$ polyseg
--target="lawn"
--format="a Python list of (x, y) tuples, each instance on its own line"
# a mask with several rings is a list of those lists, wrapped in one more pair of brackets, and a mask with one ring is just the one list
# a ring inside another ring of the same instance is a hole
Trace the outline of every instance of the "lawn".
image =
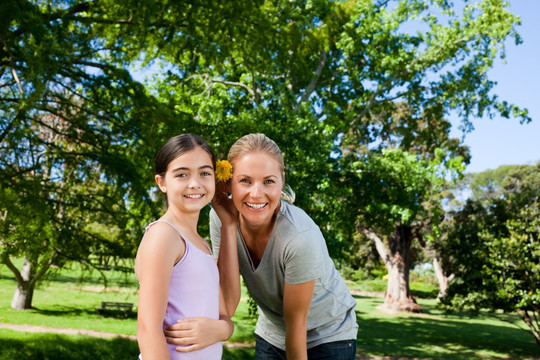
[[(532, 335), (515, 325), (526, 328), (515, 314), (486, 314), (472, 318), (465, 313), (443, 311), (437, 307), (434, 299), (417, 299), (424, 310), (424, 314), (386, 314), (377, 309), (383, 298), (375, 296), (355, 296), (357, 301), (358, 337), (358, 354), (378, 356), (399, 356), (403, 358), (440, 359), (540, 359), (540, 354)], [(99, 272), (81, 272), (76, 266), (52, 274), (36, 289), (33, 302), (34, 308), (27, 311), (15, 311), (9, 307), (15, 287), (13, 276), (5, 266), (0, 265), (0, 323), (41, 325), (41, 326), (96, 330), (121, 334), (134, 335), (136, 330), (136, 314), (126, 319), (119, 317), (98, 315), (95, 309), (102, 301), (137, 302), (137, 282), (131, 271), (107, 271), (108, 287), (104, 289)], [(104, 339), (78, 335), (66, 335), (20, 332), (0, 328), (0, 360), (15, 359), (102, 359), (136, 358), (138, 351), (136, 342), (125, 339)], [(230, 342), (252, 344), (254, 340), (253, 332), (255, 321), (249, 317), (247, 302), (243, 300), (234, 318), (235, 332)], [(225, 349), (223, 359), (253, 359), (253, 347)], [(383, 291), (385, 282), (380, 280), (349, 284), (350, 288), (373, 292)], [(434, 292), (423, 284), (412, 284), (413, 291), (420, 295)], [(244, 292), (243, 299), (248, 298)]]

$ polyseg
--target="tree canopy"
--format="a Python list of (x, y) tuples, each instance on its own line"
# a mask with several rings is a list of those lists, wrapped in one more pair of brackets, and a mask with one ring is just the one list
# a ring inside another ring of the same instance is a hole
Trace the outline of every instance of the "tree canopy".
[[(425, 205), (410, 186), (422, 189), (469, 156), (458, 140), (449, 138), (448, 114), (455, 111), (467, 131), (473, 118), (502, 116), (529, 122), (527, 111), (498, 98), (488, 72), (497, 57), (503, 57), (505, 40), (521, 41), (516, 30), (519, 21), (501, 0), (463, 1), (463, 8), (442, 0), (255, 1), (251, 3), (203, 1), (190, 3), (148, 0), (53, 1), (43, 0), (25, 1), (5, 0), (0, 6), (0, 151), (0, 186), (2, 198), (30, 204), (33, 200), (49, 210), (34, 219), (55, 228), (44, 235), (50, 243), (47, 247), (62, 255), (76, 241), (81, 252), (69, 257), (83, 259), (86, 249), (103, 249), (103, 245), (121, 242), (120, 248), (134, 249), (146, 221), (157, 216), (163, 205), (153, 194), (152, 160), (159, 146), (171, 135), (189, 131), (205, 137), (222, 157), (237, 138), (249, 132), (263, 132), (276, 141), (285, 155), (288, 182), (297, 192), (298, 204), (310, 213), (325, 233), (333, 256), (343, 258), (345, 245), (352, 240), (358, 226), (369, 216), (382, 219), (386, 211), (412, 220), (415, 214), (427, 214)], [(2, 203), (2, 260), (26, 252), (13, 237), (23, 225), (14, 206), (7, 201)], [(362, 167), (366, 167), (393, 192), (383, 199), (373, 195), (368, 213), (357, 193)], [(379, 236), (385, 240), (398, 223), (387, 223)], [(410, 177), (400, 179), (394, 168), (401, 164)], [(98, 224), (114, 226), (116, 230), (106, 234)], [(151, 76), (145, 81), (135, 79), (141, 72)], [(415, 159), (429, 168), (431, 172), (414, 165)]]

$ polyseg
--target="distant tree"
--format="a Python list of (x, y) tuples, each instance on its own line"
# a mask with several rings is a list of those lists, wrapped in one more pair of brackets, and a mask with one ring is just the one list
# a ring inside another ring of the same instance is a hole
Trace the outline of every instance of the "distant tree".
[[(357, 170), (355, 191), (348, 194), (361, 206), (354, 211), (359, 217), (357, 230), (374, 243), (388, 271), (388, 283), (383, 308), (394, 311), (407, 311), (420, 312), (421, 308), (412, 297), (409, 286), (409, 271), (414, 263), (415, 251), (414, 241), (418, 241), (418, 246), (425, 246), (426, 239), (436, 230), (442, 210), (439, 203), (445, 183), (443, 172), (445, 172), (442, 162), (444, 151), (437, 151), (440, 156), (428, 161), (419, 159), (417, 155), (409, 154), (400, 150), (383, 150), (380, 157), (373, 153), (363, 161), (355, 165)], [(462, 164), (459, 157), (447, 172), (459, 174)], [(352, 183), (354, 179), (348, 178), (344, 183)]]
[(528, 326), (540, 347), (540, 324), (538, 320), (540, 316), (540, 222), (540, 162), (537, 166), (525, 165), (513, 166), (500, 183), (502, 188), (501, 196), (487, 200), (484, 196), (469, 200), (462, 210), (454, 213), (446, 231), (447, 238), (440, 253), (446, 260), (448, 269), (454, 273), (456, 277), (449, 287), (447, 296), (442, 298), (443, 303), (455, 308), (464, 308), (476, 312), (482, 309), (496, 310), (500, 309), (509, 312), (516, 311)]

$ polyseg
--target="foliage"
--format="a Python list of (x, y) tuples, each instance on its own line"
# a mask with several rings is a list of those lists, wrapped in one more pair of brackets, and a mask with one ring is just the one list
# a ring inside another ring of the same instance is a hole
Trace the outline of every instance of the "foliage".
[(453, 215), (448, 224), (446, 244), (441, 253), (447, 261), (448, 268), (456, 275), (456, 280), (450, 286), (448, 295), (443, 301), (452, 307), (468, 309), (477, 313), (480, 309), (501, 310), (508, 312), (518, 311), (540, 344), (538, 316), (540, 307), (540, 243), (539, 239), (540, 229), (540, 164), (533, 166), (515, 166), (501, 182), (501, 196), (497, 198), (480, 196), (478, 200), (469, 200), (463, 209)]
[[(54, 1), (6, 1), (2, 2), (0, 65), (0, 149), (5, 156), (0, 159), (0, 189), (22, 195), (20, 200), (48, 210), (37, 227), (53, 228), (46, 238), (61, 258), (82, 259), (90, 252), (104, 256), (132, 254), (147, 222), (158, 216), (163, 207), (153, 190), (151, 159), (167, 137), (188, 131), (204, 136), (223, 157), (235, 139), (248, 132), (264, 132), (280, 145), (287, 164), (287, 180), (297, 192), (297, 203), (311, 215), (325, 233), (332, 257), (346, 260), (360, 218), (382, 219), (389, 213), (392, 220), (418, 221), (426, 213), (427, 185), (441, 168), (456, 169), (458, 161), (467, 161), (467, 152), (457, 139), (449, 139), (449, 122), (444, 119), (452, 111), (457, 112), (467, 132), (474, 117), (516, 117), (525, 122), (530, 120), (526, 111), (495, 96), (488, 72), (497, 57), (503, 57), (505, 40), (521, 41), (515, 28), (519, 21), (501, 0), (466, 1), (462, 12), (445, 0), (351, 1), (258, 1), (248, 5), (243, 2), (159, 2), (152, 0)], [(355, 171), (365, 167), (388, 183), (399, 184), (381, 203), (374, 194), (368, 212), (363, 211), (365, 202), (355, 194), (363, 181)], [(10, 204), (1, 203), (6, 219), (3, 229), (22, 221), (13, 219), (18, 213)], [(414, 166), (413, 155), (422, 164), (438, 163), (429, 174)], [(402, 181), (392, 167), (404, 165), (412, 175)], [(14, 232), (3, 230), (1, 242), (13, 243)], [(200, 233), (207, 235), (207, 213), (202, 213)], [(130, 75), (144, 72), (151, 75), (142, 84)]]

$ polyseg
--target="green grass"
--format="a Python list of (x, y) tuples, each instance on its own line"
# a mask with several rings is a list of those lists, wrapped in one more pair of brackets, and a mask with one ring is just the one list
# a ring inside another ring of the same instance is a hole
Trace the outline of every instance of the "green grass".
[(436, 301), (432, 299), (417, 299), (424, 310), (424, 314), (387, 314), (376, 308), (383, 303), (383, 298), (355, 296), (357, 300), (357, 321), (359, 325), (359, 331), (357, 341), (358, 353), (382, 356), (398, 356), (419, 358), (442, 359), (530, 359), (539, 358), (540, 353), (532, 335), (528, 331), (520, 330), (515, 324), (524, 325), (516, 314), (488, 314), (484, 313), (477, 317), (470, 317), (467, 313), (457, 312), (446, 312), (436, 306)]
[[(377, 310), (383, 299), (379, 297), (356, 296), (359, 330), (357, 342), (359, 354), (382, 356), (388, 355), (426, 359), (538, 359), (540, 354), (533, 337), (528, 331), (521, 330), (511, 323), (526, 327), (516, 315), (497, 314), (493, 317), (486, 313), (471, 319), (466, 313), (454, 312), (445, 312), (437, 307), (434, 299), (417, 299), (425, 314), (402, 314), (390, 315)], [(75, 266), (50, 275), (46, 281), (36, 289), (33, 302), (34, 308), (27, 311), (15, 311), (9, 307), (15, 287), (13, 276), (5, 266), (0, 265), (0, 322), (6, 323), (97, 330), (121, 334), (135, 335), (136, 321), (135, 315), (127, 319), (111, 316), (101, 316), (94, 310), (103, 301), (137, 302), (137, 282), (132, 272), (106, 271), (110, 288), (104, 289), (98, 272), (83, 272)], [(136, 342), (125, 339), (104, 339), (80, 336), (20, 332), (0, 329), (0, 360), (15, 359), (97, 359), (136, 358), (138, 351)], [(247, 302), (242, 300), (233, 320), (235, 324), (235, 332), (230, 341), (253, 344), (255, 321), (249, 317)], [(351, 288), (373, 292), (384, 292), (386, 280), (374, 280), (348, 284)], [(250, 348), (224, 349), (224, 359), (253, 359), (254, 350)], [(436, 289), (426, 284), (413, 283), (410, 287), (420, 295), (431, 296)], [(247, 295), (244, 288), (242, 298), (246, 299)]]
[(48, 333), (30, 333), (0, 329), (0, 360), (24, 360), (28, 359), (39, 360), (43, 359), (66, 360), (99, 359), (137, 359), (139, 352), (138, 347), (136, 342), (126, 339), (121, 338), (105, 339), (76, 335), (60, 335)]
[(46, 326), (96, 330), (122, 334), (134, 335), (136, 330), (136, 319), (134, 315), (128, 319), (120, 320), (114, 317), (102, 316), (97, 313), (95, 309), (100, 306), (101, 301), (131, 302), (137, 305), (137, 289), (134, 275), (126, 273), (111, 271), (107, 272), (110, 287), (104, 288), (97, 271), (89, 272), (83, 272), (76, 267), (49, 275), (47, 279), (35, 289), (33, 301), (33, 309), (25, 311), (19, 311), (11, 309), (11, 301), (16, 285), (14, 278), (5, 266), (0, 266), (0, 322), (18, 324), (26, 324)]

